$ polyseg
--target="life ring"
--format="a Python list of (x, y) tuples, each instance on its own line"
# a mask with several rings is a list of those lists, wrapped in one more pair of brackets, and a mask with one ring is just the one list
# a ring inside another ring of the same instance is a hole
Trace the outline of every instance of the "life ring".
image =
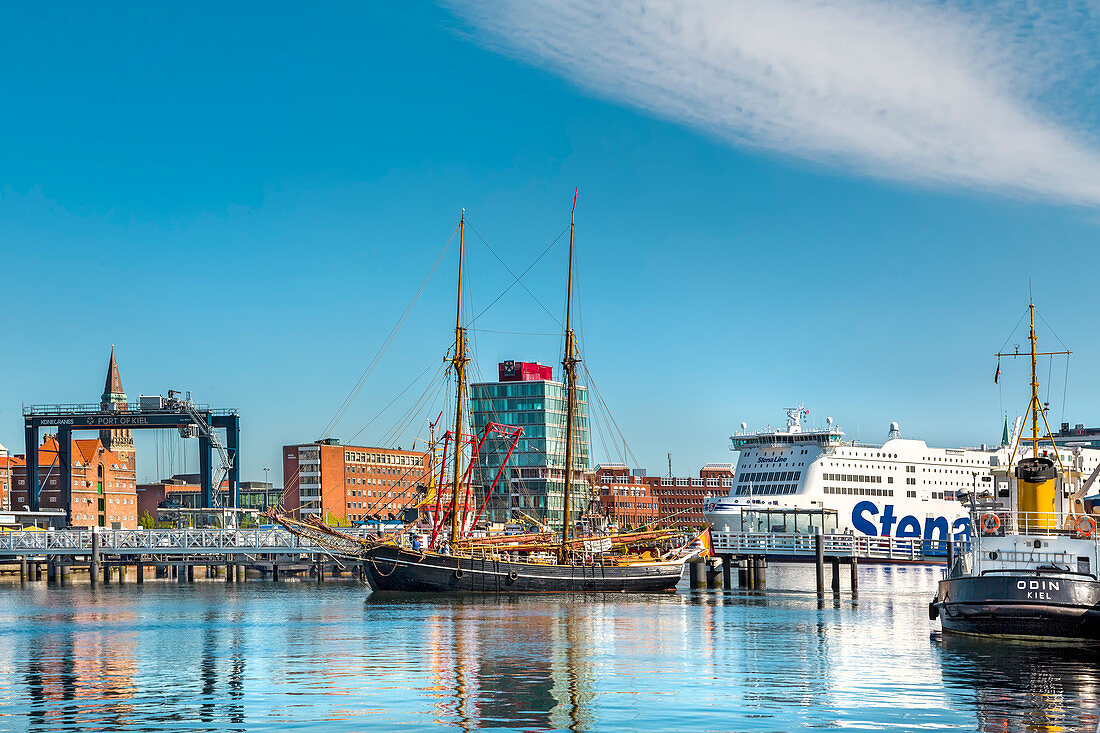
[(1076, 530), (1079, 537), (1084, 538), (1091, 538), (1096, 535), (1097, 525), (1095, 520), (1091, 517), (1086, 515), (1081, 515), (1076, 523)]
[(981, 520), (981, 528), (984, 535), (993, 535), (997, 533), (1000, 528), (1001, 523), (999, 517), (993, 513), (986, 513)]

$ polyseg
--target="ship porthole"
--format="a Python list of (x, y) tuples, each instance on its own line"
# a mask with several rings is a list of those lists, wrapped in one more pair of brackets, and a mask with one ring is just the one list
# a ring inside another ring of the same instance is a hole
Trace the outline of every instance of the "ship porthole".
[(999, 554), (995, 551), (991, 551), (990, 553), (989, 551), (989, 559), (992, 560), (996, 560)]

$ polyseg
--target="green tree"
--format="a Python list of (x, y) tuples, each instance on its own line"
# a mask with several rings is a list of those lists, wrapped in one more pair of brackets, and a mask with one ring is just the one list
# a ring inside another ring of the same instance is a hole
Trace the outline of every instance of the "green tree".
[(152, 529), (156, 527), (156, 522), (147, 509), (138, 521), (139, 526), (144, 529)]

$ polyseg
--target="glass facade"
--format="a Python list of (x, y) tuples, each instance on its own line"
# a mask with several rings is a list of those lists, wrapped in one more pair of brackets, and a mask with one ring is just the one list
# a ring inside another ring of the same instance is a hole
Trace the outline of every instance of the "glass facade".
[[(564, 479), (566, 416), (565, 386), (560, 382), (540, 380), (479, 383), (470, 385), (470, 406), (475, 434), (480, 435), (489, 422), (521, 427), (524, 431), (486, 510), (490, 521), (505, 522), (512, 518), (512, 507), (557, 527), (561, 525), (564, 503)], [(589, 409), (586, 387), (578, 386), (576, 390), (573, 463), (572, 514), (575, 520), (588, 507), (589, 489), (584, 477), (590, 466)], [(490, 437), (482, 449), (476, 475), (482, 490), (488, 489), (506, 455), (510, 442), (499, 437)]]

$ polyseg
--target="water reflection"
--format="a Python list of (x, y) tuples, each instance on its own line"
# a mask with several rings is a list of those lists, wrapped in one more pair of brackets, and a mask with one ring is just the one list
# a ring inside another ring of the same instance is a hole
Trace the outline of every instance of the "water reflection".
[(573, 602), (565, 599), (419, 597), (421, 596), (371, 596), (367, 605), (374, 610), (388, 609), (397, 614), (410, 614), (424, 618), (424, 657), (430, 673), (436, 719), (465, 731), (504, 726), (528, 730), (559, 729), (577, 731), (595, 730), (595, 673), (593, 669), (594, 642), (607, 634), (600, 627), (606, 617), (599, 599), (583, 599), (584, 613), (578, 613)]
[(867, 570), (858, 600), (797, 591), (812, 583), (813, 568), (772, 569), (767, 590), (596, 597), (377, 597), (352, 584), (182, 584), (148, 582), (142, 586), (0, 588), (0, 730), (269, 731), (458, 730), (701, 730), (777, 731), (829, 727), (858, 731), (938, 730), (1096, 730), (1100, 672), (1087, 651), (998, 645), (932, 636), (925, 607), (936, 577), (926, 573)]
[(991, 640), (942, 633), (937, 641), (942, 653), (943, 682), (958, 703), (975, 707), (979, 730), (984, 732), (1027, 731), (1098, 731), (1097, 695), (1100, 690), (1100, 662), (1093, 648), (1071, 644), (1037, 644)]

